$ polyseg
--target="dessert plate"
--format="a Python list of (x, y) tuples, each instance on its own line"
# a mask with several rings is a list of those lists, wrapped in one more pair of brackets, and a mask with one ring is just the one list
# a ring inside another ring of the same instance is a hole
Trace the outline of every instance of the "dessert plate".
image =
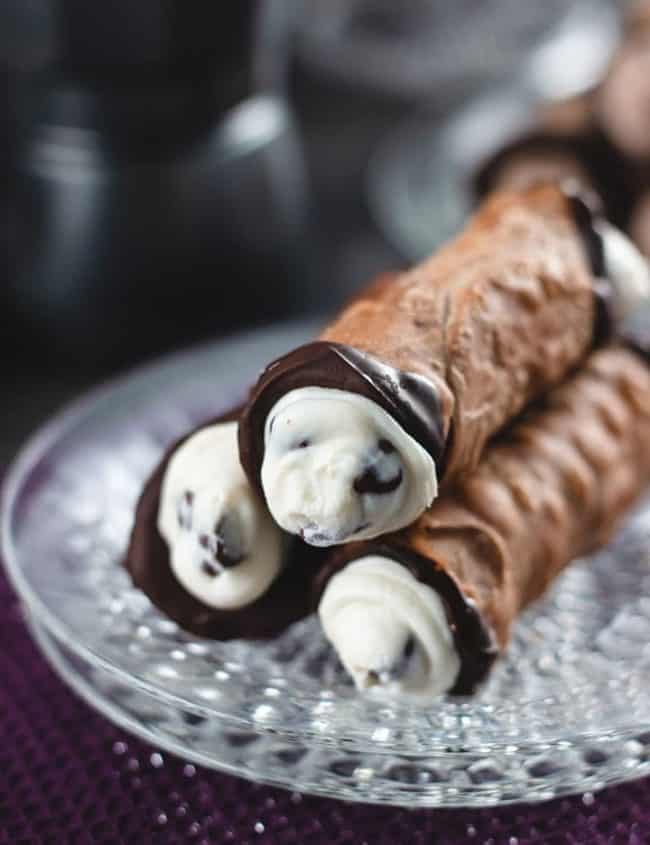
[(120, 567), (140, 487), (169, 441), (237, 399), (266, 361), (314, 335), (315, 325), (290, 324), (203, 346), (155, 363), (94, 392), (43, 427), (20, 454), (5, 481), (1, 537), (6, 564), (41, 649), (66, 682), (110, 719), (155, 744), (196, 762), (255, 780), (342, 799), (410, 806), (463, 806), (539, 800), (576, 791), (589, 791), (650, 772), (650, 502), (639, 507), (609, 549), (568, 569), (549, 595), (520, 618), (508, 656), (498, 664), (487, 685), (473, 699), (443, 699), (428, 706), (356, 693), (311, 618), (297, 624), (271, 643), (210, 643), (185, 633), (157, 612)]

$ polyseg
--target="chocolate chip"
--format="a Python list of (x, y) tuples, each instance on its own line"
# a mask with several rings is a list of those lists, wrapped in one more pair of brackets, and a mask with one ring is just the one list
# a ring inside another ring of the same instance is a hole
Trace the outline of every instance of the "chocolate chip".
[(243, 561), (245, 556), (238, 550), (231, 550), (226, 545), (221, 542), (218, 542), (217, 552), (216, 556), (218, 560), (224, 568), (231, 568), (237, 565)]
[(202, 572), (211, 577), (217, 577), (220, 573), (220, 569), (216, 565), (211, 562), (207, 560), (203, 560), (201, 566)]
[(300, 441), (291, 448), (296, 449), (303, 449), (307, 448), (311, 445), (311, 441), (310, 440), (305, 438)]
[(217, 560), (223, 567), (228, 568), (232, 567), (240, 563), (245, 557), (243, 550), (243, 541), (240, 520), (236, 517), (227, 513), (219, 522), (216, 527), (216, 545), (215, 556)]
[(177, 518), (180, 528), (186, 530), (190, 530), (192, 526), (192, 514), (194, 498), (194, 493), (188, 490), (184, 492), (179, 502), (177, 509)]
[(244, 559), (244, 555), (241, 550), (242, 545), (238, 519), (229, 516), (222, 518), (216, 526), (214, 534), (202, 533), (198, 536), (198, 543), (204, 550), (208, 551), (219, 568), (228, 568), (236, 565)]
[(402, 481), (403, 475), (401, 467), (398, 470), (397, 475), (386, 480), (381, 480), (378, 475), (376, 466), (373, 465), (368, 468), (353, 481), (353, 489), (360, 494), (365, 494), (369, 493), (379, 495), (391, 493), (398, 488)]
[(306, 542), (311, 545), (318, 546), (327, 546), (332, 544), (332, 537), (325, 532), (316, 530), (319, 527), (314, 523), (310, 523), (299, 530), (299, 536)]
[[(385, 456), (395, 454), (397, 450), (389, 440), (382, 438), (377, 442), (377, 448), (368, 455), (365, 461), (365, 470), (353, 480), (353, 489), (360, 494), (370, 493), (379, 495), (390, 493), (397, 489), (401, 483), (403, 476), (402, 469), (397, 462)], [(397, 474), (387, 478), (380, 477), (386, 474), (387, 465), (397, 463)], [(380, 474), (380, 468), (383, 464), (384, 471)]]
[(412, 635), (408, 637), (401, 655), (397, 662), (386, 672), (386, 680), (400, 680), (407, 674), (411, 659), (415, 651), (416, 643), (415, 639)]

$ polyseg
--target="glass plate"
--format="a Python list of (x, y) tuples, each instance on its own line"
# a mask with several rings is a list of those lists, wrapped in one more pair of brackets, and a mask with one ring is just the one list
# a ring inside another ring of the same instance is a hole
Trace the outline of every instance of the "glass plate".
[(164, 360), (93, 393), (45, 426), (18, 457), (5, 482), (2, 524), (4, 554), (11, 578), (23, 600), (40, 646), (66, 681), (108, 717), (154, 743), (192, 760), (256, 780), (345, 799), (416, 806), (462, 806), (545, 799), (575, 791), (590, 790), (650, 772), (650, 504), (640, 507), (608, 550), (567, 570), (544, 601), (521, 616), (509, 651), (478, 696), (463, 700), (444, 699), (427, 707), (355, 693), (311, 618), (268, 644), (208, 642), (184, 633), (150, 606), (119, 566), (130, 528), (134, 503), (143, 482), (169, 440), (237, 398), (264, 362), (314, 334), (314, 326), (294, 324), (230, 339)]

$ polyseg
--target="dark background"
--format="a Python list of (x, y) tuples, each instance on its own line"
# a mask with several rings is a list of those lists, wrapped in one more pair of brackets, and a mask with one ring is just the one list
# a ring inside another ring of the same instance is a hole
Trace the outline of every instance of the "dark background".
[[(306, 162), (307, 179), (292, 188), (291, 211), (282, 217), (277, 198), (268, 196), (268, 183), (248, 167), (249, 180), (238, 169), (196, 172), (195, 158), (204, 162), (209, 139), (234, 105), (254, 93), (252, 31), (255, 3), (155, 2), (96, 4), (34, 0), (5, 0), (0, 7), (2, 195), (0, 199), (0, 245), (2, 255), (0, 388), (4, 397), (0, 426), (0, 462), (4, 465), (32, 429), (61, 404), (94, 383), (149, 358), (191, 342), (290, 317), (331, 312), (342, 297), (378, 271), (403, 263), (373, 227), (363, 198), (366, 161), (378, 136), (404, 113), (404, 103), (327, 82), (289, 57), (287, 95), (298, 128), (289, 145), (281, 141), (280, 183), (291, 184)], [(279, 205), (286, 204), (281, 184)]]

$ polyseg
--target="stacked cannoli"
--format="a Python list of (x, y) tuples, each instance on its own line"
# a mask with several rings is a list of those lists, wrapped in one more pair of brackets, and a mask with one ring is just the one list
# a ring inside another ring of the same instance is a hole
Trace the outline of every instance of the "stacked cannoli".
[(325, 631), (360, 688), (381, 682), (432, 694), (449, 690), (467, 694), (483, 679), (496, 655), (505, 648), (516, 614), (540, 595), (568, 562), (605, 544), (620, 518), (650, 480), (650, 368), (635, 350), (614, 346), (593, 353), (580, 371), (490, 445), (478, 469), (441, 498), (407, 529), (374, 540), (344, 545), (324, 563), (315, 582), (315, 596)]
[(125, 566), (155, 604), (190, 631), (217, 639), (274, 636), (301, 616), (317, 610), (324, 632), (359, 688), (380, 687), (432, 697), (444, 692), (469, 693), (481, 682), (506, 644), (519, 611), (539, 596), (570, 561), (602, 545), (650, 479), (650, 344), (643, 309), (650, 306), (650, 278), (645, 261), (623, 234), (604, 219), (592, 198), (578, 194), (572, 185), (546, 184), (491, 194), (458, 237), (418, 267), (401, 274), (387, 274), (353, 299), (318, 338), (268, 365), (243, 407), (194, 431), (170, 449), (147, 484), (139, 502)]

